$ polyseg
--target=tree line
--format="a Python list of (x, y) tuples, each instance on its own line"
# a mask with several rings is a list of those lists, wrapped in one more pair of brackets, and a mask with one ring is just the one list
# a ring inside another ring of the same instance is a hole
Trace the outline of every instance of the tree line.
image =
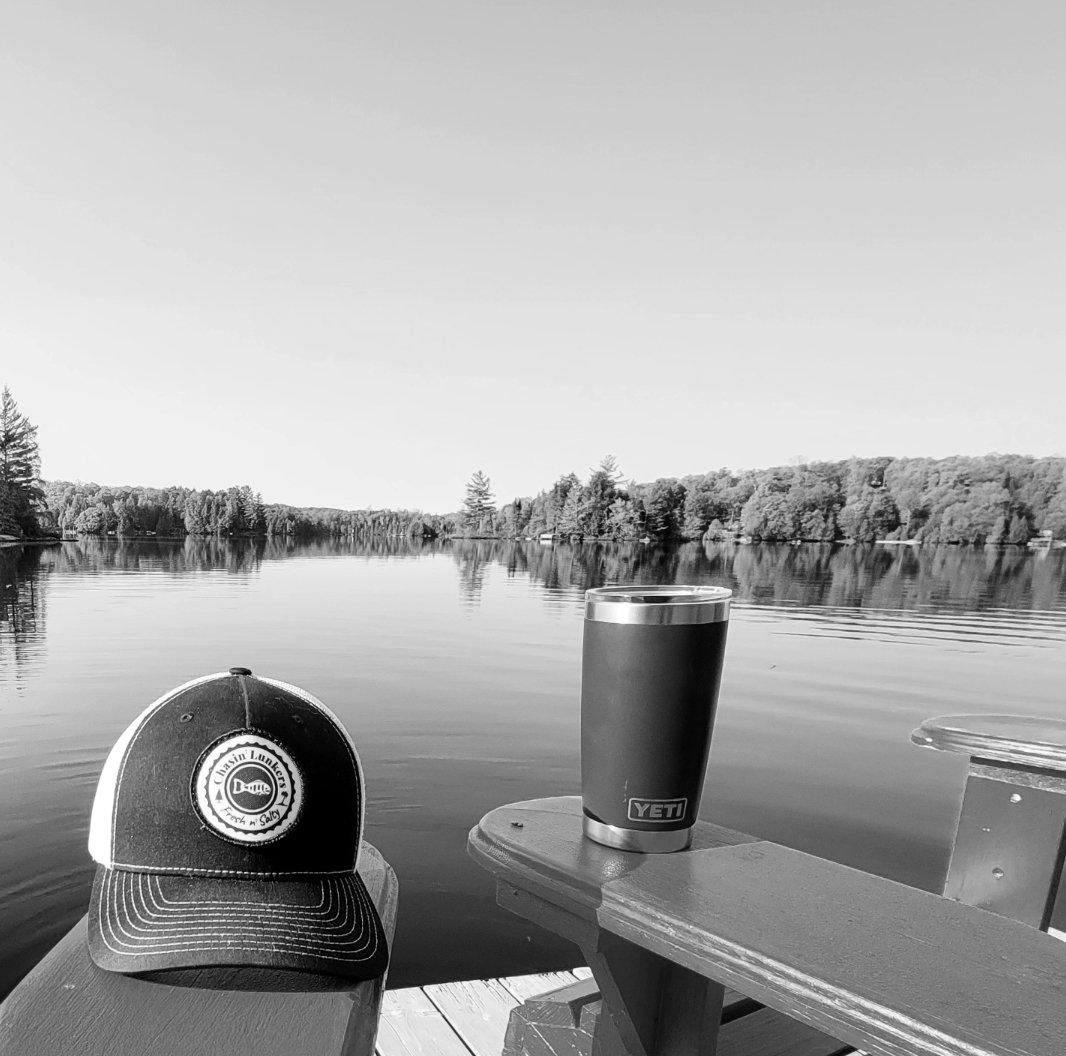
[(461, 535), (494, 538), (534, 538), (546, 532), (566, 538), (667, 541), (684, 539), (818, 542), (904, 540), (933, 543), (1024, 544), (1042, 533), (1066, 539), (1066, 458), (992, 455), (938, 459), (855, 458), (837, 462), (818, 462), (737, 473), (728, 469), (647, 483), (623, 482), (614, 459), (606, 458), (583, 483), (574, 472), (561, 476), (550, 488), (495, 508), (489, 479), (480, 472), (471, 479), (461, 511), (440, 515), (404, 510), (346, 510), (267, 504), (247, 484), (216, 491), (183, 488), (112, 487), (72, 482), (43, 482), (41, 520), (63, 534), (183, 537), (187, 535), (356, 538), (380, 536), (426, 539)]
[(491, 481), (480, 471), (469, 481), (459, 526), (463, 535), (500, 538), (535, 537), (543, 533), (579, 538), (725, 541), (738, 538), (753, 542), (914, 540), (922, 543), (1025, 544), (1038, 535), (1066, 539), (1066, 458), (991, 454), (978, 457), (956, 456), (942, 459), (878, 457), (816, 462), (739, 472), (723, 468), (700, 475), (623, 483), (615, 460), (609, 455), (583, 482), (572, 472), (532, 498), (517, 498), (497, 510), (491, 503)]
[(690, 542), (671, 547), (635, 546), (626, 543), (564, 544), (548, 547), (522, 540), (466, 539), (448, 543), (447, 550), (456, 564), (463, 594), (476, 600), (490, 569), (500, 570), (509, 578), (528, 578), (553, 594), (566, 593), (580, 597), (586, 589), (614, 583), (646, 584), (713, 583), (730, 588), (738, 602), (798, 609), (831, 607), (897, 610), (969, 612), (1002, 609), (1048, 612), (1061, 609), (1066, 592), (1066, 562), (1035, 560), (1025, 551), (1007, 547), (986, 550), (963, 547), (831, 547), (815, 545), (734, 546), (728, 543)]
[(1066, 539), (1066, 458), (994, 454), (940, 459), (879, 457), (817, 462), (738, 472), (727, 469), (642, 483), (626, 480), (610, 454), (582, 480), (573, 472), (560, 476), (550, 488), (496, 508), (489, 478), (480, 469), (469, 481), (461, 510), (433, 515), (407, 510), (345, 510), (268, 504), (246, 484), (217, 491), (183, 488), (115, 487), (41, 479), (36, 429), (20, 411), (6, 386), (0, 394), (0, 535), (16, 539), (46, 535), (329, 537), (347, 539), (378, 536), (430, 539), (445, 536), (531, 539), (546, 533), (567, 538), (665, 541), (678, 539), (822, 542), (900, 540), (923, 542), (1024, 545), (1036, 535)]
[(307, 538), (317, 536), (344, 538), (378, 535), (424, 538), (437, 535), (445, 520), (405, 510), (371, 510), (351, 511), (323, 508), (299, 508), (283, 504), (264, 504), (261, 495), (246, 484), (217, 491), (173, 487), (161, 488), (104, 486), (92, 483), (56, 481), (43, 484), (44, 502), (48, 517), (61, 534), (178, 537), (191, 536), (258, 536)]

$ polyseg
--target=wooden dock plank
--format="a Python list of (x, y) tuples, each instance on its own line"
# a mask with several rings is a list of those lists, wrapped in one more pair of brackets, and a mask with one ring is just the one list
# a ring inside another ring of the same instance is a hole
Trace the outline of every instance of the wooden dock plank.
[(503, 978), (497, 981), (516, 998), (516, 1002), (520, 1003), (532, 998), (574, 983), (578, 978), (573, 971), (562, 971), (560, 972), (535, 974)]
[[(375, 1056), (501, 1056), (510, 1013), (518, 1004), (582, 980), (592, 980), (588, 967), (569, 971), (450, 983), (387, 992), (383, 999)], [(719, 1052), (725, 1056), (846, 1056), (853, 1049), (774, 1010), (757, 1008), (748, 1015), (747, 1010), (723, 1023), (719, 1039)], [(735, 992), (726, 991), (733, 1004), (751, 1006), (751, 1002)]]
[(419, 987), (387, 992), (383, 998), (376, 1045), (377, 1056), (470, 1056), (470, 1051), (439, 1010)]
[(469, 1049), (476, 1056), (501, 1056), (510, 1012), (521, 1002), (498, 980), (490, 979), (437, 984), (423, 988), (425, 993)]
[[(478, 1050), (461, 1035), (463, 1026), (473, 1030), (475, 1038), (488, 1037), (485, 1030), (496, 1030), (501, 1018), (504, 1032), (511, 1009), (529, 998), (573, 983), (577, 977), (571, 970), (461, 983), (439, 984), (430, 987), (388, 991), (383, 1000), (376, 1051), (379, 1056), (468, 1056)], [(447, 1016), (429, 995), (428, 990), (449, 1010)], [(485, 1011), (484, 1018), (476, 1015), (479, 1004)], [(501, 1032), (499, 1048), (492, 1055), (499, 1056), (503, 1037)], [(583, 972), (586, 977), (591, 974), (586, 967)]]

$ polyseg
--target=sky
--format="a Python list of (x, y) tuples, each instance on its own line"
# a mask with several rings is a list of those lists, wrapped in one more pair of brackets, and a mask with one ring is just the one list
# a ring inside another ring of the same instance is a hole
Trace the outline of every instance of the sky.
[(633, 480), (859, 455), (1065, 454), (1066, 136), (1065, 7), (1057, 0), (1003, 4), (998, 0), (705, 3), (568, 0), (363, 4), (333, 0), (186, 0), (181, 4), (58, 1), (6, 5), (0, 23), (0, 378), (38, 429), (43, 478), (216, 489), (247, 482), (270, 503), (455, 511), (473, 471), (484, 470), (500, 503), (544, 489), (570, 470), (583, 477), (609, 453)]

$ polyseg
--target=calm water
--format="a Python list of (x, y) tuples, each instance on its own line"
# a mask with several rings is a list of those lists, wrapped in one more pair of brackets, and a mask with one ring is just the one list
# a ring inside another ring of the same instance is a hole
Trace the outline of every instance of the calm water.
[(160, 693), (197, 675), (238, 665), (303, 686), (337, 711), (359, 744), (368, 779), (368, 833), (401, 877), (401, 905), (391, 985), (558, 968), (577, 962), (577, 951), (495, 908), (491, 879), (465, 857), (466, 832), (496, 805), (531, 797), (579, 792), (578, 723), (582, 592), (589, 586), (620, 582), (721, 584), (736, 592), (703, 816), (923, 888), (937, 888), (945, 872), (966, 761), (910, 746), (908, 732), (929, 715), (976, 711), (1066, 715), (1066, 552), (907, 548), (555, 546), (479, 542), (441, 546), (225, 543), (92, 543), (0, 550), (0, 992), (5, 993), (86, 909), (93, 868), (85, 847), (91, 799), (103, 758), (126, 725)]

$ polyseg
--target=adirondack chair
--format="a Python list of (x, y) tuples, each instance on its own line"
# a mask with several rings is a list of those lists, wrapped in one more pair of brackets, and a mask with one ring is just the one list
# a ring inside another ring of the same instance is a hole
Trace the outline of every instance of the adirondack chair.
[[(90, 961), (86, 946), (86, 921), (84, 917), (29, 974), (0, 1006), (0, 1053), (21, 1056), (117, 1056), (151, 1053), (155, 1056), (200, 1056), (217, 1053), (231, 1056), (373, 1056), (384, 978), (357, 984), (333, 976), (279, 972), (248, 968), (200, 969), (130, 977), (100, 970)], [(373, 846), (363, 843), (359, 871), (376, 906), (390, 945), (395, 927), (398, 887), (395, 873)]]
[(972, 760), (944, 895), (927, 893), (714, 825), (699, 823), (690, 852), (644, 857), (599, 846), (582, 838), (580, 800), (568, 797), (515, 804), (488, 813), (469, 835), (470, 854), (497, 877), (497, 900), (503, 907), (578, 943), (596, 978), (529, 1001), (511, 1013), (505, 1056), (728, 1056), (841, 1056), (856, 1049), (889, 1056), (1060, 1056), (1066, 1049), (1066, 944), (1040, 930), (1063, 925), (1060, 885), (1066, 822), (1066, 723), (963, 715), (929, 721), (911, 735), (916, 744), (968, 753)]

